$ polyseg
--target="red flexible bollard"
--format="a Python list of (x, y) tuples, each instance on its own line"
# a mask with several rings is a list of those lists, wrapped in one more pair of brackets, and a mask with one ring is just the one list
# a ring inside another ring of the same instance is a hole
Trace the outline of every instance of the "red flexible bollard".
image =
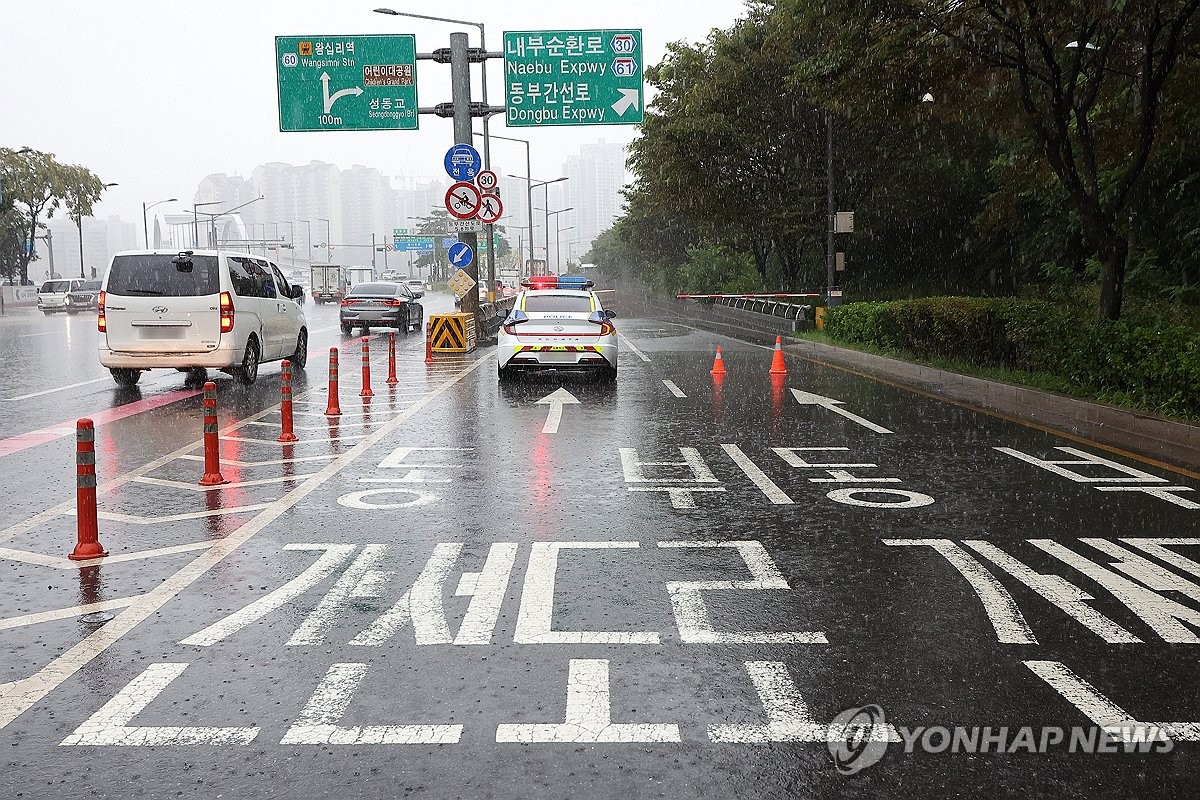
[(95, 451), (95, 434), (93, 420), (81, 417), (77, 422), (77, 544), (67, 558), (74, 560), (85, 560), (107, 556), (107, 551), (103, 549), (98, 539), (97, 486)]
[(371, 386), (370, 363), (369, 338), (365, 336), (361, 338), (362, 346), (362, 389), (360, 393), (360, 397), (365, 398), (370, 398), (374, 396)]
[(396, 351), (395, 347), (396, 341), (396, 336), (395, 332), (389, 332), (389, 375), (386, 381), (387, 385), (393, 386), (398, 384), (396, 360)]
[(338, 375), (339, 368), (338, 363), (338, 348), (330, 348), (329, 357), (328, 397), (327, 408), (325, 412), (326, 416), (341, 416), (341, 411), (339, 402)]
[(425, 363), (427, 364), (434, 363), (434, 360), (432, 350), (432, 342), (431, 335), (432, 327), (431, 323), (427, 323), (426, 328), (426, 350)]
[(216, 386), (214, 382), (210, 381), (204, 384), (204, 415), (203, 432), (205, 472), (198, 484), (204, 486), (212, 486), (227, 483), (220, 471), (220, 462), (218, 428), (216, 413)]
[(284, 359), (281, 366), (281, 409), (282, 431), (277, 441), (283, 443), (290, 443), (298, 441), (298, 437), (293, 432), (293, 421), (292, 384), (291, 361)]

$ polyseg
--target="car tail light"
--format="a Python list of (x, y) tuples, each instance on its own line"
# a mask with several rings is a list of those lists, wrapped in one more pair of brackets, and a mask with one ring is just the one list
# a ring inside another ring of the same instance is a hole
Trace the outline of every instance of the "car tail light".
[(105, 292), (101, 291), (98, 296), (97, 313), (98, 311), (97, 323), (98, 331), (104, 333), (106, 332), (105, 299)]
[(341, 306), (347, 306), (352, 305), (358, 302), (358, 300), (353, 298), (346, 298), (341, 301)]
[(615, 327), (610, 321), (605, 321), (600, 324), (599, 336), (612, 335), (615, 331)]
[(234, 327), (234, 320), (235, 310), (230, 292), (221, 292), (219, 297), (220, 319), (220, 333), (227, 333), (232, 332)]
[(400, 306), (406, 303), (406, 299), (390, 298), (383, 301), (384, 305), (391, 306)]

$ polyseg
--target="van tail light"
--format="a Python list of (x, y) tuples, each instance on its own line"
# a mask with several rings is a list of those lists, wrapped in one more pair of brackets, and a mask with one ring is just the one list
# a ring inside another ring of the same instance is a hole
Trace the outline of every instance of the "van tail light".
[(106, 333), (105, 297), (105, 292), (101, 291), (98, 296), (97, 307), (98, 316), (97, 317), (97, 327), (99, 332)]
[(229, 333), (233, 331), (235, 310), (230, 292), (221, 292), (219, 300), (220, 314), (220, 333)]

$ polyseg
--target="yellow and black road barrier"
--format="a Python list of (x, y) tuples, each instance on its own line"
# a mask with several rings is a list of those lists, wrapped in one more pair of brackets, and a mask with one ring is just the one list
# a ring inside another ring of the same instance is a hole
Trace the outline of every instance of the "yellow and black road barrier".
[(476, 323), (474, 314), (456, 314), (434, 315), (429, 316), (431, 328), (430, 336), (432, 353), (465, 353), (474, 350), (477, 344)]

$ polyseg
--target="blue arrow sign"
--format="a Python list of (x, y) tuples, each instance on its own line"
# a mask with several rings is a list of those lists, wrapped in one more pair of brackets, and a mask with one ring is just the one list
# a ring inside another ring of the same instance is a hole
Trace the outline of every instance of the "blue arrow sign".
[(447, 255), (452, 266), (459, 268), (464, 268), (470, 264), (473, 258), (473, 251), (471, 247), (465, 243), (459, 242), (449, 248)]
[(473, 146), (466, 144), (458, 144), (451, 147), (445, 155), (444, 164), (447, 174), (456, 181), (472, 181), (482, 168), (482, 161), (479, 153)]

